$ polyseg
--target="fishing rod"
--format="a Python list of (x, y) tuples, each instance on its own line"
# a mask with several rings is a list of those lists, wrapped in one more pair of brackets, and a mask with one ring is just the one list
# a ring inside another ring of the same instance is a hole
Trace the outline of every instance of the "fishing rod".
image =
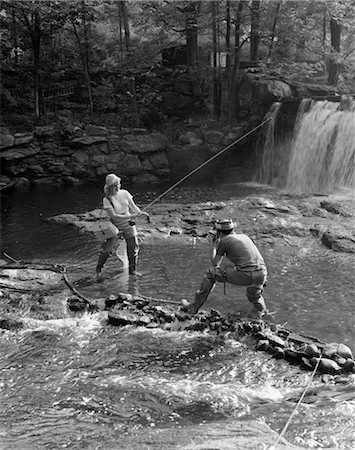
[(198, 166), (183, 177), (170, 187), (157, 197), (145, 207), (141, 210), (144, 212), (153, 205), (165, 195), (170, 192), (187, 179), (202, 168), (221, 155), (229, 149), (251, 134), (258, 129), (265, 125), (269, 121), (274, 119), (271, 117), (262, 122), (257, 126), (239, 138), (234, 141), (207, 160)]

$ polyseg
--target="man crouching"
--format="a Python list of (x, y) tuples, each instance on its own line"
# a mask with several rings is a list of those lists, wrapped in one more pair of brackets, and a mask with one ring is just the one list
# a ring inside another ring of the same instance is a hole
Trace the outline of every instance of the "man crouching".
[[(267, 270), (264, 260), (254, 242), (246, 234), (239, 234), (234, 231), (234, 224), (232, 220), (228, 219), (217, 220), (214, 230), (209, 232), (207, 237), (210, 243), (211, 251), (210, 255), (213, 266), (207, 270), (201, 283), (199, 290), (196, 292), (194, 302), (189, 302), (184, 299), (181, 301), (183, 309), (194, 315), (206, 301), (216, 282), (227, 282), (236, 285), (247, 286), (246, 290), (247, 298), (252, 304), (249, 316), (252, 318), (259, 319), (266, 313), (266, 308), (264, 299), (262, 295), (267, 277)], [(220, 267), (224, 255), (234, 264), (223, 268)]]

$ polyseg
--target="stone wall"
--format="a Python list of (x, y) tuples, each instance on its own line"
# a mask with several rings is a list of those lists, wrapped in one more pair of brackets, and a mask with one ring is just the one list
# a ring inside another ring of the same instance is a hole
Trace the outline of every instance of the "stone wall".
[(135, 129), (119, 135), (103, 127), (88, 125), (84, 130), (74, 127), (70, 137), (64, 136), (52, 126), (38, 127), (31, 133), (21, 133), (11, 134), (7, 128), (0, 127), (0, 155), (2, 184), (8, 184), (13, 182), (17, 184), (42, 183), (72, 183), (101, 181), (104, 175), (110, 172), (116, 172), (126, 181), (134, 183), (157, 183), (166, 180), (169, 176), (169, 165), (166, 153), (168, 145), (168, 140), (166, 136), (160, 133), (149, 133), (142, 129)]
[[(75, 126), (66, 138), (52, 126), (38, 127), (31, 133), (21, 133), (11, 134), (7, 128), (0, 127), (0, 154), (1, 168), (0, 189), (13, 185), (24, 185), (45, 183), (66, 184), (101, 181), (108, 172), (116, 172), (126, 181), (136, 184), (148, 184), (179, 180), (235, 141), (248, 131), (248, 124), (236, 127), (221, 127), (218, 122), (213, 120), (186, 124), (185, 129), (181, 131), (173, 145), (164, 134), (143, 129), (134, 129), (120, 134), (116, 134), (104, 127), (89, 125), (83, 130)], [(200, 170), (194, 176), (194, 180), (203, 179), (213, 174), (223, 165), (223, 160), (219, 157), (217, 162)], [(240, 144), (234, 151), (242, 150)]]

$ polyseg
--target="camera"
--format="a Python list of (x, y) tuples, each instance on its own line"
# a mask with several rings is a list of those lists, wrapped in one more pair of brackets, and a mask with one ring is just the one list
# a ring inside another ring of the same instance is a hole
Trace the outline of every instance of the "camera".
[(212, 238), (212, 239), (214, 242), (217, 238), (217, 232), (214, 228), (213, 230), (209, 230), (207, 236), (208, 238)]

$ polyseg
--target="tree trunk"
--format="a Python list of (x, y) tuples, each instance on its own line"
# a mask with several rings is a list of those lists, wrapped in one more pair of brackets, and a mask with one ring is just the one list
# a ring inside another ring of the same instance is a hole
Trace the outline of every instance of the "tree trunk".
[(78, 43), (79, 53), (80, 53), (83, 70), (84, 78), (88, 96), (88, 107), (91, 113), (93, 110), (93, 103), (91, 86), (91, 82), (89, 70), (89, 65), (88, 67), (89, 62), (87, 58), (87, 52), (83, 47), (78, 30), (74, 21), (71, 21), (72, 25), (75, 37), (76, 37)]
[(228, 123), (231, 125), (234, 121), (236, 119), (237, 113), (238, 93), (237, 86), (239, 74), (240, 60), (240, 51), (241, 43), (240, 45), (241, 26), (243, 6), (243, 1), (239, 1), (235, 22), (235, 35), (234, 56), (234, 60), (232, 72), (231, 83), (230, 95), (228, 115)]
[(276, 6), (273, 23), (272, 30), (271, 28), (270, 41), (268, 54), (268, 58), (271, 59), (272, 57), (274, 42), (276, 31), (277, 22), (280, 9), (281, 5), (281, 2), (279, 1)]
[(216, 23), (217, 17), (217, 8), (216, 1), (211, 1), (212, 15), (212, 115), (214, 118), (218, 117), (218, 95), (217, 74), (217, 27)]
[(190, 68), (196, 65), (198, 58), (198, 46), (197, 44), (198, 40), (198, 36), (197, 17), (199, 10), (200, 6), (199, 2), (192, 1), (185, 6), (184, 10), (185, 14), (186, 33), (187, 55), (187, 63)]
[(225, 18), (226, 28), (226, 36), (225, 40), (226, 54), (226, 63), (224, 73), (224, 85), (222, 89), (221, 111), (221, 115), (224, 120), (228, 117), (228, 107), (230, 95), (230, 91), (232, 75), (231, 64), (231, 53), (230, 34), (231, 28), (230, 5), (230, 0), (227, 0), (226, 5), (226, 14)]
[(124, 30), (125, 38), (125, 44), (126, 50), (128, 53), (130, 46), (130, 30), (129, 25), (127, 8), (126, 1), (124, 0), (119, 0), (120, 11), (120, 15)]
[(260, 0), (253, 0), (251, 7), (251, 25), (250, 48), (250, 61), (257, 61), (258, 59), (259, 36), (259, 27), (260, 5)]
[(331, 43), (331, 55), (329, 63), (328, 83), (331, 85), (336, 85), (338, 80), (339, 69), (338, 64), (336, 60), (337, 53), (341, 52), (340, 51), (341, 33), (341, 26), (334, 18), (330, 18)]
[(87, 88), (89, 105), (89, 109), (90, 113), (92, 113), (94, 108), (93, 103), (91, 83), (90, 70), (90, 57), (88, 31), (88, 27), (91, 25), (86, 21), (84, 21), (84, 44), (85, 44), (83, 49), (84, 69)]
[(38, 11), (35, 11), (33, 18), (33, 22), (34, 24), (31, 36), (34, 64), (34, 103), (35, 113), (38, 118), (40, 115), (40, 55), (40, 40), (41, 36), (40, 21), (40, 17)]
[(133, 76), (131, 79), (131, 89), (130, 87), (132, 98), (132, 117), (134, 126), (138, 128), (139, 126), (139, 116), (137, 100), (136, 89), (135, 77)]
[(13, 10), (12, 11), (12, 34), (14, 51), (14, 55), (15, 65), (19, 64), (18, 63), (18, 42), (17, 27), (17, 23), (15, 14)]

